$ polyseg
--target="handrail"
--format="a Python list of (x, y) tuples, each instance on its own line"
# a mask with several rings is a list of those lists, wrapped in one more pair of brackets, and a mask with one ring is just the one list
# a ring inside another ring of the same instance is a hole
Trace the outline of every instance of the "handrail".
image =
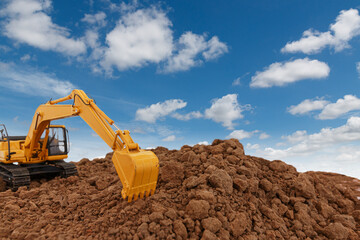
[(5, 131), (8, 144), (8, 156), (6, 160), (11, 160), (10, 147), (10, 141), (8, 133), (6, 128), (4, 124), (0, 124), (0, 126), (2, 126), (3, 127)]

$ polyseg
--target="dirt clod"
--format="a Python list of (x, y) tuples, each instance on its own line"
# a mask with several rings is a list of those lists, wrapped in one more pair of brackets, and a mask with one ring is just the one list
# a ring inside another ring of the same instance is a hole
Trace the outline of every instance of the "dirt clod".
[(186, 207), (186, 213), (191, 217), (194, 219), (202, 219), (208, 216), (208, 212), (210, 208), (210, 206), (208, 202), (204, 200), (191, 200), (187, 206)]
[(209, 182), (213, 187), (218, 188), (216, 187), (224, 189), (225, 191), (226, 192), (230, 194), (233, 192), (233, 181), (232, 179), (226, 171), (221, 169), (217, 169), (211, 174), (209, 178)]
[(202, 223), (203, 228), (208, 230), (214, 233), (218, 232), (220, 229), (222, 225), (222, 223), (217, 218), (211, 217), (209, 218), (203, 219), (201, 223)]

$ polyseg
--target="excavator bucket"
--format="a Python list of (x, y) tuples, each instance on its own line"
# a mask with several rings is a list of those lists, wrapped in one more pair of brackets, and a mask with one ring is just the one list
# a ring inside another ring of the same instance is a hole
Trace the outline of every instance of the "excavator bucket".
[(128, 202), (139, 199), (137, 197), (143, 198), (144, 196), (148, 196), (154, 194), (157, 182), (159, 170), (159, 162), (157, 156), (153, 152), (149, 151), (142, 150), (134, 152), (128, 152), (124, 150), (115, 150), (112, 159), (114, 165), (119, 176), (123, 186), (122, 195), (124, 199), (128, 198)]

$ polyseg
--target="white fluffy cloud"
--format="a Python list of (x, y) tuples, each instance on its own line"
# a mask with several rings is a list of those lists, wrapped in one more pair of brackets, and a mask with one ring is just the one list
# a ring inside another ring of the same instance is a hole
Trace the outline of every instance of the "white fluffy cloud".
[(329, 101), (324, 100), (320, 98), (315, 98), (317, 99), (307, 99), (303, 101), (297, 105), (293, 105), (288, 108), (288, 112), (292, 114), (293, 115), (298, 115), (296, 114), (302, 115), (312, 111), (319, 110), (323, 109), (328, 103), (329, 105)]
[(256, 130), (250, 132), (243, 130), (235, 130), (231, 132), (226, 138), (235, 138), (241, 140), (246, 138), (250, 138), (254, 136), (255, 135), (257, 135), (260, 140), (266, 139), (270, 137), (271, 136), (264, 132), (260, 133), (262, 131)]
[(120, 70), (125, 70), (130, 68), (139, 67), (149, 63), (158, 63), (171, 55), (173, 47), (173, 43), (172, 31), (170, 28), (172, 24), (164, 12), (154, 8), (147, 9), (140, 9), (134, 12), (130, 12), (123, 15), (118, 22), (115, 28), (106, 36), (106, 40), (108, 47), (105, 51), (104, 59), (102, 60), (101, 64), (105, 69), (110, 70), (112, 66), (116, 66)]
[(224, 54), (228, 52), (228, 48), (226, 44), (220, 41), (218, 37), (217, 36), (213, 36), (207, 43), (207, 48), (202, 54), (205, 60), (210, 60), (215, 59)]
[(283, 138), (288, 140), (288, 142), (296, 144), (288, 148), (284, 149), (265, 148), (265, 150), (261, 152), (262, 155), (273, 159), (276, 158), (280, 159), (289, 157), (296, 156), (308, 155), (334, 145), (347, 142), (358, 141), (360, 140), (360, 117), (350, 117), (345, 125), (335, 128), (324, 128), (320, 130), (320, 132), (308, 135), (306, 131), (298, 131), (288, 136), (284, 136)]
[(196, 118), (195, 119), (201, 118), (204, 116), (198, 111), (194, 111), (189, 113), (182, 115), (184, 114), (175, 113), (174, 112), (171, 116), (176, 119), (184, 121), (188, 121), (188, 120), (192, 119)]
[(327, 46), (332, 47), (337, 51), (341, 51), (342, 49), (350, 47), (348, 43), (351, 39), (360, 34), (360, 18), (359, 13), (357, 9), (350, 9), (348, 10), (342, 10), (336, 19), (335, 23), (330, 25), (330, 30), (326, 32), (321, 32), (315, 31), (311, 29), (305, 31), (301, 39), (300, 40), (287, 43), (284, 48), (281, 49), (282, 52), (290, 52), (288, 53), (302, 52), (306, 54), (312, 54), (317, 53)]
[(266, 139), (270, 137), (271, 136), (266, 133), (264, 132), (259, 135), (259, 139), (262, 140)]
[(167, 100), (164, 102), (159, 102), (148, 107), (139, 109), (136, 112), (136, 120), (144, 121), (150, 123), (155, 123), (157, 119), (168, 115), (176, 111), (176, 110), (184, 108), (187, 104), (187, 103), (180, 99), (170, 99), (172, 100)]
[(203, 145), (209, 145), (209, 142), (205, 141), (202, 141), (196, 144)]
[(360, 110), (360, 99), (355, 96), (351, 95), (345, 95), (343, 99), (339, 99), (334, 103), (329, 104), (325, 106), (321, 113), (318, 115), (319, 119), (334, 119), (351, 111), (358, 110)]
[(219, 99), (216, 99), (212, 100), (212, 106), (208, 109), (205, 110), (205, 116), (207, 119), (211, 119), (216, 122), (218, 123), (222, 123), (223, 126), (229, 129), (233, 129), (234, 125), (233, 121), (243, 118), (242, 111), (247, 110), (252, 107), (250, 105), (246, 105), (242, 106), (238, 103), (237, 98), (237, 94), (228, 94)]
[[(240, 105), (237, 100), (237, 94), (228, 94), (219, 99), (213, 99), (211, 107), (205, 110), (204, 114), (199, 111), (193, 111), (185, 114), (181, 114), (175, 111), (186, 107), (187, 103), (180, 99), (175, 99), (167, 100), (163, 102), (159, 102), (151, 105), (147, 107), (138, 109), (136, 112), (136, 120), (145, 121), (149, 123), (154, 123), (160, 118), (167, 116), (169, 116), (182, 121), (187, 121), (191, 119), (196, 119), (203, 118), (210, 119), (218, 123), (222, 123), (223, 126), (229, 129), (233, 129), (234, 125), (233, 121), (244, 118), (241, 112), (251, 110), (251, 105), (248, 104), (244, 105)], [(261, 139), (267, 138), (268, 136), (265, 132), (261, 137)], [(255, 132), (260, 132), (256, 130)]]
[(282, 138), (287, 140), (289, 142), (293, 144), (294, 143), (300, 142), (306, 139), (307, 135), (307, 131), (305, 130), (299, 130), (290, 135), (286, 136), (282, 136)]
[(86, 45), (80, 40), (69, 37), (71, 32), (66, 28), (60, 26), (52, 22), (51, 17), (46, 14), (51, 8), (51, 0), (10, 0), (4, 9), (1, 10), (0, 14), (5, 17), (3, 24), (4, 28), (2, 30), (4, 35), (20, 43), (24, 43), (44, 50), (50, 50), (62, 53), (71, 56), (75, 56), (86, 52)]
[(353, 95), (346, 95), (342, 98), (338, 99), (335, 103), (331, 103), (323, 98), (317, 98), (313, 100), (308, 98), (300, 103), (301, 104), (290, 106), (287, 111), (294, 115), (298, 114), (301, 115), (312, 111), (321, 110), (321, 111), (317, 118), (322, 120), (331, 119), (335, 119), (345, 114), (356, 110), (360, 110), (360, 99)]
[(247, 138), (251, 138), (254, 132), (248, 132), (244, 130), (236, 130), (232, 132), (225, 138), (235, 138), (239, 140), (241, 140)]
[(95, 14), (85, 14), (85, 16), (80, 20), (89, 24), (96, 25), (98, 25), (100, 27), (104, 27), (106, 24), (107, 23), (105, 19), (106, 18), (106, 14), (103, 12), (99, 12)]
[(250, 150), (256, 150), (260, 148), (260, 145), (259, 144), (255, 144), (247, 143), (246, 148)]
[(200, 35), (189, 32), (183, 33), (177, 41), (173, 41), (172, 23), (161, 9), (154, 7), (145, 9), (132, 10), (124, 14), (120, 19), (116, 26), (106, 37), (106, 42), (108, 47), (103, 48), (104, 54), (100, 64), (105, 70), (111, 72), (114, 66), (121, 71), (133, 68), (142, 67), (150, 63), (163, 64), (162, 68), (158, 67), (160, 72), (167, 73), (187, 70), (195, 66), (199, 65), (204, 61), (208, 61), (217, 58), (228, 51), (227, 45), (219, 40), (217, 36), (213, 36), (210, 40), (207, 41), (205, 35)]
[[(95, 49), (95, 50), (99, 49), (100, 51), (100, 43), (98, 41), (99, 37), (99, 33), (95, 29), (91, 30), (90, 29), (85, 32), (84, 41), (88, 46)], [(103, 54), (102, 53), (101, 51), (99, 56), (98, 54), (98, 58), (99, 57)]]
[(171, 135), (163, 139), (161, 140), (167, 142), (175, 141), (176, 140), (176, 136), (175, 135)]
[(73, 84), (68, 81), (62, 81), (57, 79), (53, 76), (49, 74), (41, 72), (35, 69), (30, 69), (23, 66), (20, 67), (13, 64), (4, 63), (0, 62), (0, 85), (5, 88), (9, 89), (16, 92), (20, 92), (28, 95), (52, 97), (57, 96), (65, 96), (69, 94), (72, 90), (76, 88)]
[(197, 55), (205, 50), (207, 46), (207, 42), (205, 40), (204, 36), (195, 34), (191, 32), (187, 32), (182, 35), (178, 41), (179, 49), (177, 54), (171, 56), (168, 60), (164, 68), (164, 72), (171, 72), (188, 70), (190, 68), (197, 65), (201, 64), (201, 60), (194, 59)]
[(330, 70), (329, 66), (325, 63), (317, 60), (311, 60), (307, 58), (302, 59), (298, 59), (282, 63), (278, 62), (274, 63), (267, 67), (264, 71), (260, 72), (256, 72), (255, 76), (252, 77), (250, 85), (251, 87), (266, 88), (274, 86), (283, 86), (287, 84), (307, 79), (321, 79), (327, 77), (329, 74)]
[(162, 72), (169, 72), (184, 71), (189, 69), (192, 67), (202, 64), (203, 60), (197, 57), (201, 52), (205, 61), (211, 60), (216, 58), (220, 56), (228, 51), (227, 45), (219, 41), (218, 37), (214, 36), (208, 41), (205, 40), (205, 36), (192, 33), (193, 32), (187, 32), (182, 35), (178, 41), (178, 47), (177, 51), (178, 52), (169, 57)]

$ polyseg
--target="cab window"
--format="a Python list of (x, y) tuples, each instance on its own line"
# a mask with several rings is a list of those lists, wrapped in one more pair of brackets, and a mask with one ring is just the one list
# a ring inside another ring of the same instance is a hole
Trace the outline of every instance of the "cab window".
[(66, 131), (64, 128), (58, 127), (50, 127), (49, 131), (48, 142), (48, 154), (49, 156), (56, 155), (66, 155), (68, 152), (67, 142)]

